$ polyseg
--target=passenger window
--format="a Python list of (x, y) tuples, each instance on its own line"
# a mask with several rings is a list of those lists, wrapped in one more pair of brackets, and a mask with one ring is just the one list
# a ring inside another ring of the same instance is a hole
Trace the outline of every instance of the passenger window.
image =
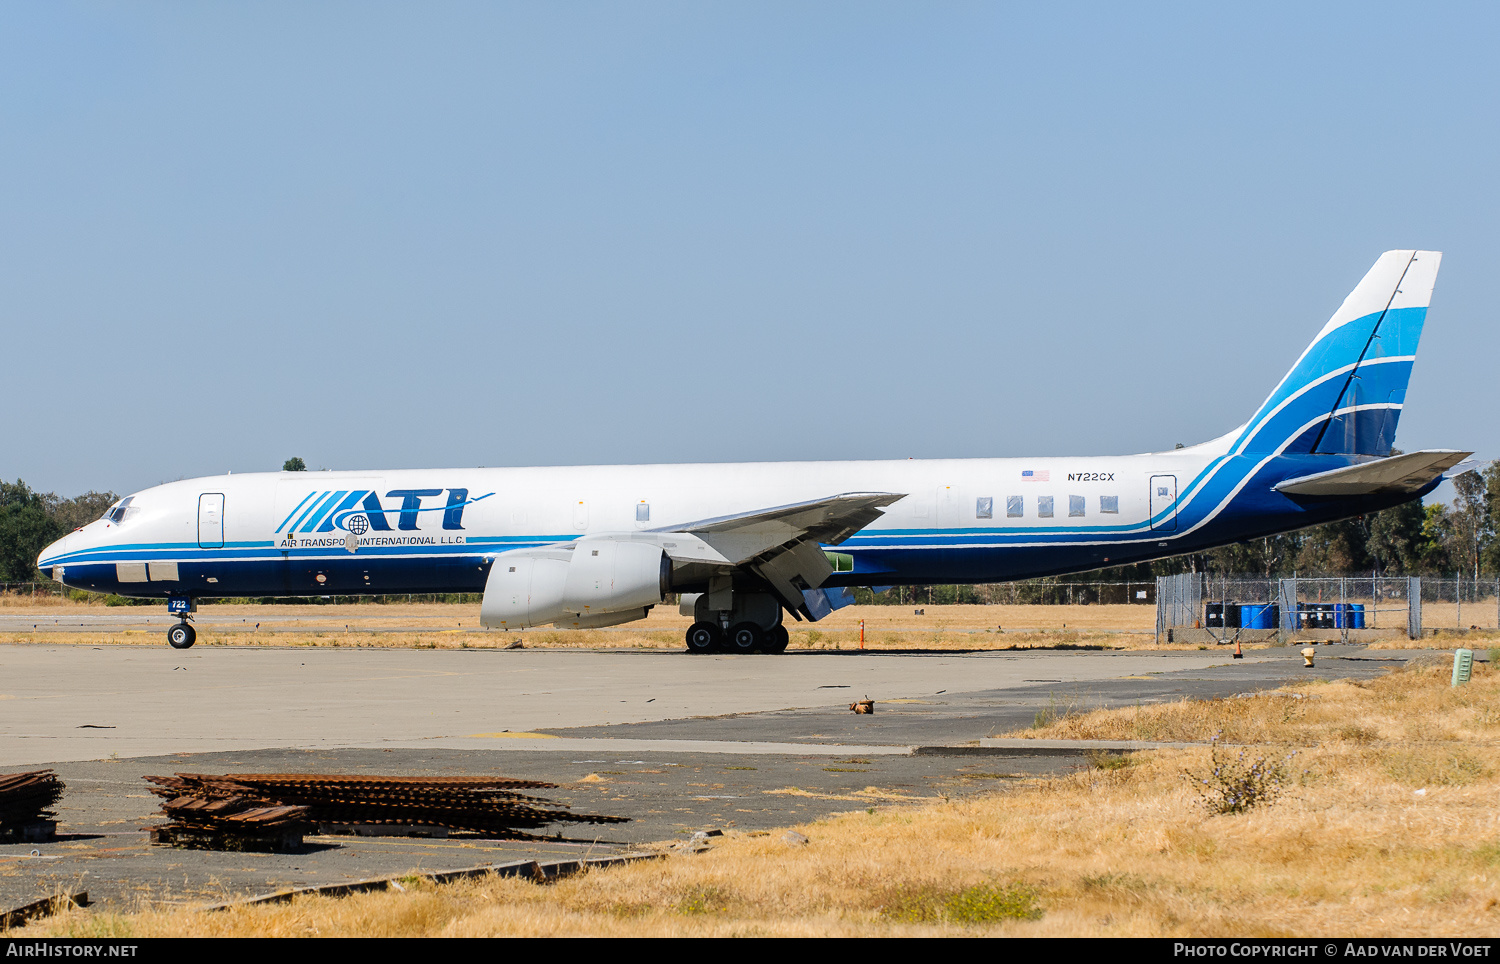
[(1006, 502), (1006, 513), (1008, 518), (1021, 518), (1024, 514), (1024, 497), (1020, 496), (1008, 496)]
[(978, 497), (976, 501), (976, 519), (993, 519), (993, 497)]
[(1038, 517), (1043, 518), (1053, 518), (1053, 512), (1054, 498), (1051, 496), (1040, 496), (1037, 501), (1038, 509)]
[(650, 508), (648, 503), (642, 502), (637, 504), (636, 509), (636, 522), (649, 522), (650, 518)]
[(1069, 517), (1081, 517), (1085, 516), (1085, 497), (1080, 495), (1069, 495)]
[(1100, 512), (1106, 514), (1118, 514), (1119, 510), (1118, 505), (1118, 495), (1100, 496)]

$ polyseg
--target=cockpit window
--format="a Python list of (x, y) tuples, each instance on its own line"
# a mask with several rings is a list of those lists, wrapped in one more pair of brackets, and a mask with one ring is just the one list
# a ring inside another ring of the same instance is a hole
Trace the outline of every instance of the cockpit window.
[(117, 525), (122, 522), (133, 499), (133, 495), (122, 500), (114, 506), (105, 514), (104, 518), (109, 521)]

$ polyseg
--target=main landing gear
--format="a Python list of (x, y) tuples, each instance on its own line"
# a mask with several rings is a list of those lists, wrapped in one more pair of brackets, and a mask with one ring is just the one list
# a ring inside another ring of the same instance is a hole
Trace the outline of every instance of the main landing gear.
[(721, 651), (746, 654), (755, 652), (780, 653), (787, 648), (789, 641), (789, 632), (784, 626), (778, 625), (767, 630), (753, 622), (741, 622), (730, 627), (727, 632), (714, 623), (705, 620), (693, 624), (686, 633), (686, 641), (689, 652), (703, 654)]
[(190, 622), (191, 614), (197, 609), (191, 597), (172, 596), (168, 598), (168, 612), (179, 616), (180, 622), (167, 631), (167, 640), (170, 647), (179, 650), (184, 650), (193, 646), (196, 640), (196, 632)]
[(733, 589), (730, 577), (716, 577), (710, 584), (710, 593), (684, 594), (679, 611), (696, 619), (685, 635), (689, 653), (725, 652), (742, 654), (757, 653), (781, 653), (788, 647), (789, 633), (782, 623), (782, 605), (776, 597), (766, 592)]

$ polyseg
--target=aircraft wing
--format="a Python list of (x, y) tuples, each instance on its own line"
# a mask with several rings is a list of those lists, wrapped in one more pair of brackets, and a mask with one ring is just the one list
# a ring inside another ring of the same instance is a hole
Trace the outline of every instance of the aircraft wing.
[(816, 500), (709, 519), (651, 530), (662, 535), (677, 534), (687, 537), (674, 546), (662, 541), (666, 553), (675, 560), (743, 567), (765, 580), (791, 612), (813, 618), (819, 602), (807, 599), (805, 592), (814, 592), (834, 570), (819, 544), (839, 544), (881, 516), (884, 509), (905, 496), (897, 493), (845, 493)]
[(904, 494), (882, 493), (845, 493), (827, 498), (676, 525), (653, 531), (694, 534), (715, 548), (732, 564), (741, 566), (766, 551), (794, 541), (839, 544), (881, 516), (883, 508), (903, 498)]
[(1426, 450), (1381, 459), (1282, 481), (1272, 489), (1290, 495), (1318, 496), (1345, 496), (1381, 493), (1416, 492), (1474, 453), (1451, 450)]

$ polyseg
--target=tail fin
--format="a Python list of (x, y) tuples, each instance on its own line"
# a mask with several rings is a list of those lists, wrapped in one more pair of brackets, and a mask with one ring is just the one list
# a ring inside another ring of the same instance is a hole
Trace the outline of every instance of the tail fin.
[(1400, 250), (1383, 253), (1235, 440), (1231, 451), (1253, 453), (1389, 455), (1441, 257), (1441, 252)]

